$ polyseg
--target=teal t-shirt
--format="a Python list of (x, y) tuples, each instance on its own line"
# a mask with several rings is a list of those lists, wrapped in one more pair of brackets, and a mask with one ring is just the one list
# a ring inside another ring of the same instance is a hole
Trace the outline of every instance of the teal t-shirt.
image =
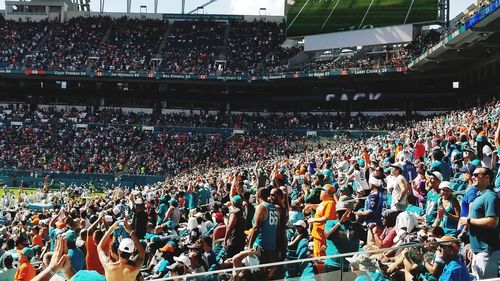
[(449, 165), (450, 164), (446, 164), (440, 161), (435, 161), (437, 162), (432, 163), (430, 167), (431, 170), (435, 170), (439, 171), (442, 175), (444, 180), (447, 181), (449, 181), (450, 180), (451, 172)]
[(69, 255), (71, 261), (71, 265), (75, 271), (76, 272), (77, 272), (84, 269), (85, 267), (85, 255), (80, 249), (75, 247), (76, 248), (70, 249), (68, 249), (68, 257)]
[(199, 204), (201, 205), (205, 205), (209, 203), (210, 195), (210, 191), (206, 188), (201, 188), (198, 193), (199, 193)]
[(14, 280), (14, 277), (17, 269), (15, 268), (7, 269), (5, 268), (1, 269), (0, 267), (0, 281), (10, 281)]
[(191, 200), (189, 200), (189, 204), (188, 206), (190, 210), (197, 208), (199, 204), (199, 193), (195, 191), (193, 191), (189, 194), (191, 195)]
[(277, 210), (275, 206), (266, 202), (264, 204), (267, 210), (267, 218), (262, 222), (261, 231), (258, 233), (253, 245), (254, 248), (260, 247), (266, 251), (272, 251), (276, 250), (276, 238), (279, 215)]
[(333, 184), (335, 180), (333, 171), (331, 169), (327, 169), (323, 171), (323, 175), (325, 176), (326, 184)]
[(90, 280), (95, 281), (105, 281), (105, 276), (98, 273), (98, 272), (91, 270), (93, 271), (85, 270), (80, 270), (82, 271), (78, 271), (71, 279), (73, 281), (86, 281)]
[(305, 218), (303, 213), (302, 212), (294, 211), (290, 211), (289, 214), (289, 221), (290, 225), (292, 225), (298, 221), (300, 220), (304, 220)]
[(158, 273), (162, 272), (167, 273), (168, 271), (167, 267), (169, 266), (169, 262), (165, 259), (161, 260), (158, 267), (157, 272)]
[[(337, 232), (331, 237), (326, 239), (326, 255), (329, 256), (345, 253), (357, 252), (359, 249), (359, 239), (355, 237), (354, 230), (352, 226), (348, 224), (341, 224)], [(330, 266), (339, 268), (343, 265), (344, 268), (349, 268), (349, 263), (343, 258), (330, 258), (326, 260), (325, 264)], [(337, 220), (328, 220), (325, 225), (325, 232), (330, 230), (339, 223)]]
[(472, 280), (472, 279), (469, 273), (466, 265), (461, 261), (456, 260), (452, 260), (445, 266), (441, 275), (439, 279), (439, 281), (460, 280), (469, 281), (467, 280)]
[[(446, 236), (451, 236), (455, 237), (459, 234), (457, 229), (458, 225), (458, 221), (452, 219), (445, 215), (443, 217), (442, 223), (441, 225), (444, 231)], [(454, 211), (451, 202), (445, 210), (447, 213), (451, 213)]]
[(302, 238), (299, 242), (296, 251), (297, 255), (297, 259), (303, 259), (308, 258), (308, 256), (307, 254), (309, 249), (308, 248), (308, 239), (306, 238)]
[[(474, 253), (485, 252), (492, 252), (500, 249), (500, 239), (498, 235), (500, 232), (500, 225), (499, 223), (495, 229), (487, 229), (471, 226), (469, 232), (471, 247)], [(477, 197), (473, 202), (470, 209), (470, 218), (500, 217), (500, 200), (492, 189), (486, 189), (481, 192), (479, 192)]]
[(162, 219), (163, 220), (165, 216), (167, 211), (168, 211), (168, 207), (167, 204), (163, 203), (161, 204), (160, 205), (158, 209), (158, 217)]
[(437, 214), (438, 201), (439, 197), (439, 193), (431, 189), (427, 194), (426, 199), (426, 207), (425, 218), (426, 224), (430, 226), (431, 225), (433, 224), (436, 218)]

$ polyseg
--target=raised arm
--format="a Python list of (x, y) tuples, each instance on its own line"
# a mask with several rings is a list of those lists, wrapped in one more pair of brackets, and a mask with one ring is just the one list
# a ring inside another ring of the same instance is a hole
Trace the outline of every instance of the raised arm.
[(49, 227), (55, 227), (55, 223), (57, 222), (63, 211), (62, 207), (61, 209), (56, 216), (51, 219), (49, 223)]
[(134, 243), (135, 247), (138, 251), (138, 255), (135, 261), (135, 265), (138, 269), (139, 268), (141, 267), (144, 261), (145, 257), (145, 251), (142, 245), (136, 235), (134, 230), (132, 228), (128, 221), (128, 217), (125, 217), (124, 224), (125, 231), (129, 234)]
[(89, 227), (87, 235), (92, 236), (95, 231), (97, 228), (97, 227), (104, 217), (105, 215), (104, 211), (103, 213), (102, 211), (99, 215), (98, 219)]
[(99, 258), (100, 261), (103, 266), (106, 266), (110, 261), (108, 254), (108, 252), (104, 250), (106, 246), (110, 243), (112, 234), (115, 230), (119, 228), (119, 221), (116, 221), (106, 232), (99, 243), (97, 249), (98, 254)]
[(497, 148), (500, 147), (500, 120), (498, 120), (497, 129), (495, 135), (495, 140), (494, 138), (495, 145)]

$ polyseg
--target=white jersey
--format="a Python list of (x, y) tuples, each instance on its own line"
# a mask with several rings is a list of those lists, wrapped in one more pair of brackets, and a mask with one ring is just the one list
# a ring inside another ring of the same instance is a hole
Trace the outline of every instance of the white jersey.
[(365, 171), (365, 169), (364, 168), (360, 168), (360, 170), (354, 170), (353, 174), (354, 176), (354, 180), (357, 189), (365, 190), (369, 190), (370, 189), (366, 180)]
[(486, 167), (490, 169), (492, 169), (491, 164), (492, 156), (493, 152), (489, 145), (485, 145), (482, 150), (482, 153), (483, 157), (481, 161), (481, 163), (482, 167)]

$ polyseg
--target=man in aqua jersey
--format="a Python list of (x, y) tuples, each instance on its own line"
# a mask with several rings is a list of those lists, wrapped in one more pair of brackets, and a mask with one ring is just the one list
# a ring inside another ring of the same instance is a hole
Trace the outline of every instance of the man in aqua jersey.
[(277, 230), (279, 217), (277, 208), (274, 205), (267, 202), (270, 191), (266, 188), (259, 188), (257, 191), (257, 199), (259, 204), (256, 208), (253, 226), (249, 239), (249, 247), (255, 249), (259, 252), (260, 250), (260, 263), (269, 263), (277, 261), (276, 240)]

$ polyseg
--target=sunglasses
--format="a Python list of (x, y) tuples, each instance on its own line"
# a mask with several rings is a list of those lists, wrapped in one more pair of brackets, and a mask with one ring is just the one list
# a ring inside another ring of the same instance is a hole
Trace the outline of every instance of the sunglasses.
[(486, 173), (473, 173), (473, 176), (476, 177), (482, 177), (486, 175)]

